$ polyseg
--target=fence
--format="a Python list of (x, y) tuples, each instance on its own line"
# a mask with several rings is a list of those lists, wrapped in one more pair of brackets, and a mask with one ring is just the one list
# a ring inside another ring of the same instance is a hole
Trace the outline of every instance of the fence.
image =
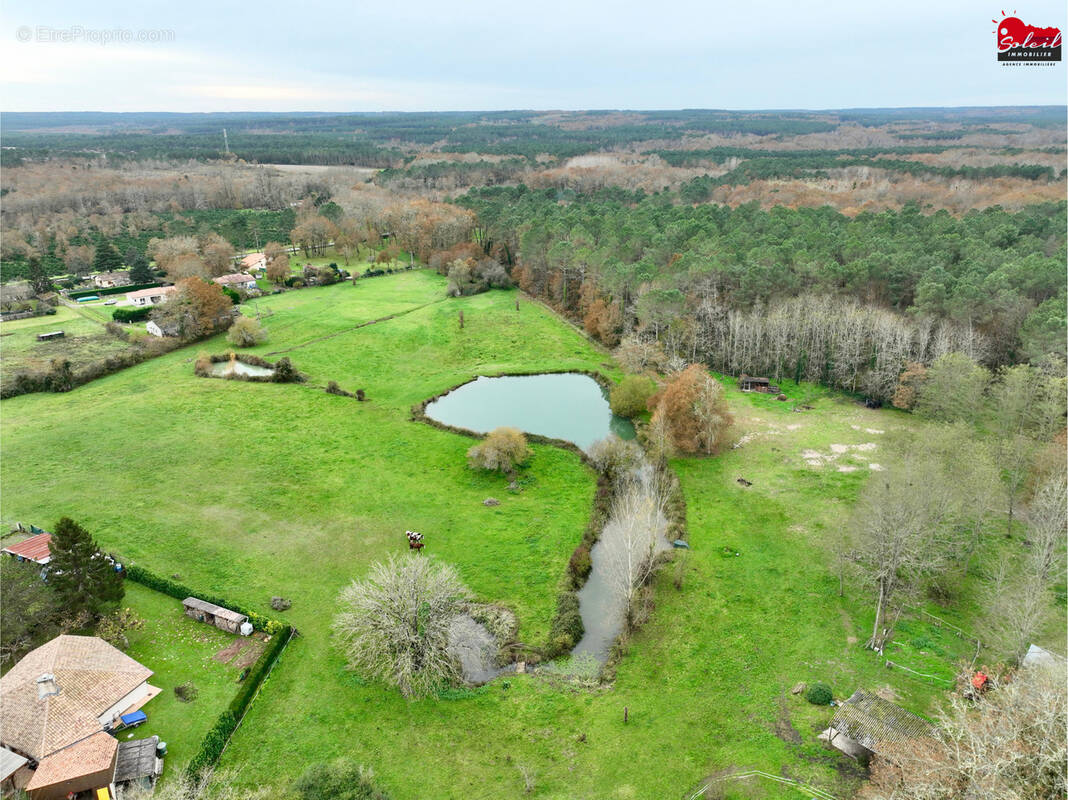
[(688, 800), (696, 800), (715, 784), (738, 780), (745, 780), (756, 778), (773, 782), (791, 787), (815, 800), (837, 800), (834, 796), (824, 790), (813, 787), (796, 780), (774, 775), (758, 770), (750, 770), (744, 772), (736, 773), (712, 779), (708, 781), (685, 799)]

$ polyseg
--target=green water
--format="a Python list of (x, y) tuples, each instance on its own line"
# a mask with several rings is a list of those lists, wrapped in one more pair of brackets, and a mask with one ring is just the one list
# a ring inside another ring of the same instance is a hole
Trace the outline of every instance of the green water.
[(585, 450), (594, 442), (612, 433), (626, 439), (633, 439), (636, 433), (630, 421), (612, 414), (604, 391), (598, 383), (589, 376), (577, 373), (561, 373), (524, 376), (480, 377), (426, 406), (426, 415), (442, 423), (484, 433), (501, 426), (511, 426), (526, 432), (570, 441)]

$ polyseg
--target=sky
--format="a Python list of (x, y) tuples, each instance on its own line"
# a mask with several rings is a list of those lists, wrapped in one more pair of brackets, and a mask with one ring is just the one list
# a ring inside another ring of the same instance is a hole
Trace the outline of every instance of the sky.
[(1004, 11), (1036, 26), (1068, 28), (1064, 0), (1036, 0), (1023, 7), (986, 6), (973, 0), (778, 2), (658, 1), (508, 0), (407, 0), (401, 3), (198, 0), (123, 2), (116, 0), (7, 0), (0, 11), (0, 109), (7, 111), (324, 111), (547, 109), (813, 109), (928, 106), (1059, 105), (1068, 102), (1067, 65), (1004, 67), (995, 60), (994, 30)]

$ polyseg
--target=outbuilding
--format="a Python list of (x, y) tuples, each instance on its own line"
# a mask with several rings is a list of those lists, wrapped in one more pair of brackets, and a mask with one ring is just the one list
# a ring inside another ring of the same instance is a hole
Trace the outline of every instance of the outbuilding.
[(739, 379), (739, 387), (742, 391), (779, 394), (779, 386), (770, 383), (769, 379), (765, 377), (754, 377), (742, 374)]
[(187, 597), (183, 602), (183, 606), (187, 615), (194, 619), (214, 626), (225, 631), (247, 635), (251, 632), (251, 625), (247, 616), (194, 597)]
[(47, 565), (51, 559), (50, 550), (51, 534), (47, 532), (42, 532), (30, 538), (4, 548), (2, 552), (22, 561), (30, 561), (42, 565)]
[(924, 719), (873, 693), (857, 690), (851, 697), (839, 706), (828, 728), (818, 737), (844, 753), (865, 763), (874, 755), (888, 755), (909, 742), (937, 737), (937, 729)]

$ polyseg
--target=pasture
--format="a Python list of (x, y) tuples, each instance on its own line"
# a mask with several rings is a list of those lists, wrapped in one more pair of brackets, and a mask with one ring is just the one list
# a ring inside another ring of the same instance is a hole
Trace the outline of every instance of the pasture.
[[(485, 686), (412, 702), (348, 673), (330, 641), (330, 624), (337, 592), (375, 560), (406, 549), (405, 529), (424, 532), (429, 557), (450, 562), (481, 600), (509, 606), (520, 618), (519, 639), (534, 646), (545, 642), (565, 565), (586, 524), (595, 488), (594, 474), (572, 453), (539, 444), (514, 493), (502, 477), (477, 474), (465, 466), (470, 439), (410, 420), (412, 405), (479, 374), (575, 369), (621, 376), (609, 357), (548, 311), (509, 290), (445, 300), (445, 278), (419, 271), (263, 297), (244, 310), (262, 318), (270, 339), (250, 351), (271, 360), (285, 354), (310, 380), (298, 385), (198, 379), (192, 372), (197, 350), (218, 353), (229, 349), (223, 337), (177, 351), (59, 395), (36, 393), (3, 401), (4, 517), (46, 524), (70, 515), (126, 560), (268, 611), (272, 594), (294, 602), (283, 616), (300, 630), (223, 756), (221, 768), (236, 770), (248, 784), (283, 786), (312, 763), (346, 755), (372, 768), (394, 798), (485, 798), (528, 794), (542, 798), (650, 798), (686, 796), (713, 772), (751, 767), (800, 779), (845, 797), (861, 774), (815, 739), (832, 714), (788, 693), (795, 682), (824, 680), (841, 699), (859, 687), (890, 691), (909, 710), (928, 714), (940, 687), (891, 669), (862, 645), (873, 620), (870, 598), (853, 585), (840, 597), (831, 546), (889, 436), (918, 422), (901, 412), (866, 410), (853, 399), (787, 383), (783, 390), (812, 406), (800, 414), (766, 396), (742, 394), (728, 380), (728, 399), (738, 419), (739, 446), (715, 458), (674, 460), (687, 500), (691, 552), (660, 572), (652, 617), (629, 642), (611, 685), (583, 690), (537, 675), (508, 675)], [(954, 622), (967, 629), (977, 608), (968, 582)], [(365, 389), (367, 403), (324, 393), (332, 379), (348, 390)], [(752, 787), (757, 796), (798, 797), (785, 787)], [(804, 452), (845, 454), (830, 464), (811, 464)], [(1047, 645), (1063, 652), (1063, 614)]]

